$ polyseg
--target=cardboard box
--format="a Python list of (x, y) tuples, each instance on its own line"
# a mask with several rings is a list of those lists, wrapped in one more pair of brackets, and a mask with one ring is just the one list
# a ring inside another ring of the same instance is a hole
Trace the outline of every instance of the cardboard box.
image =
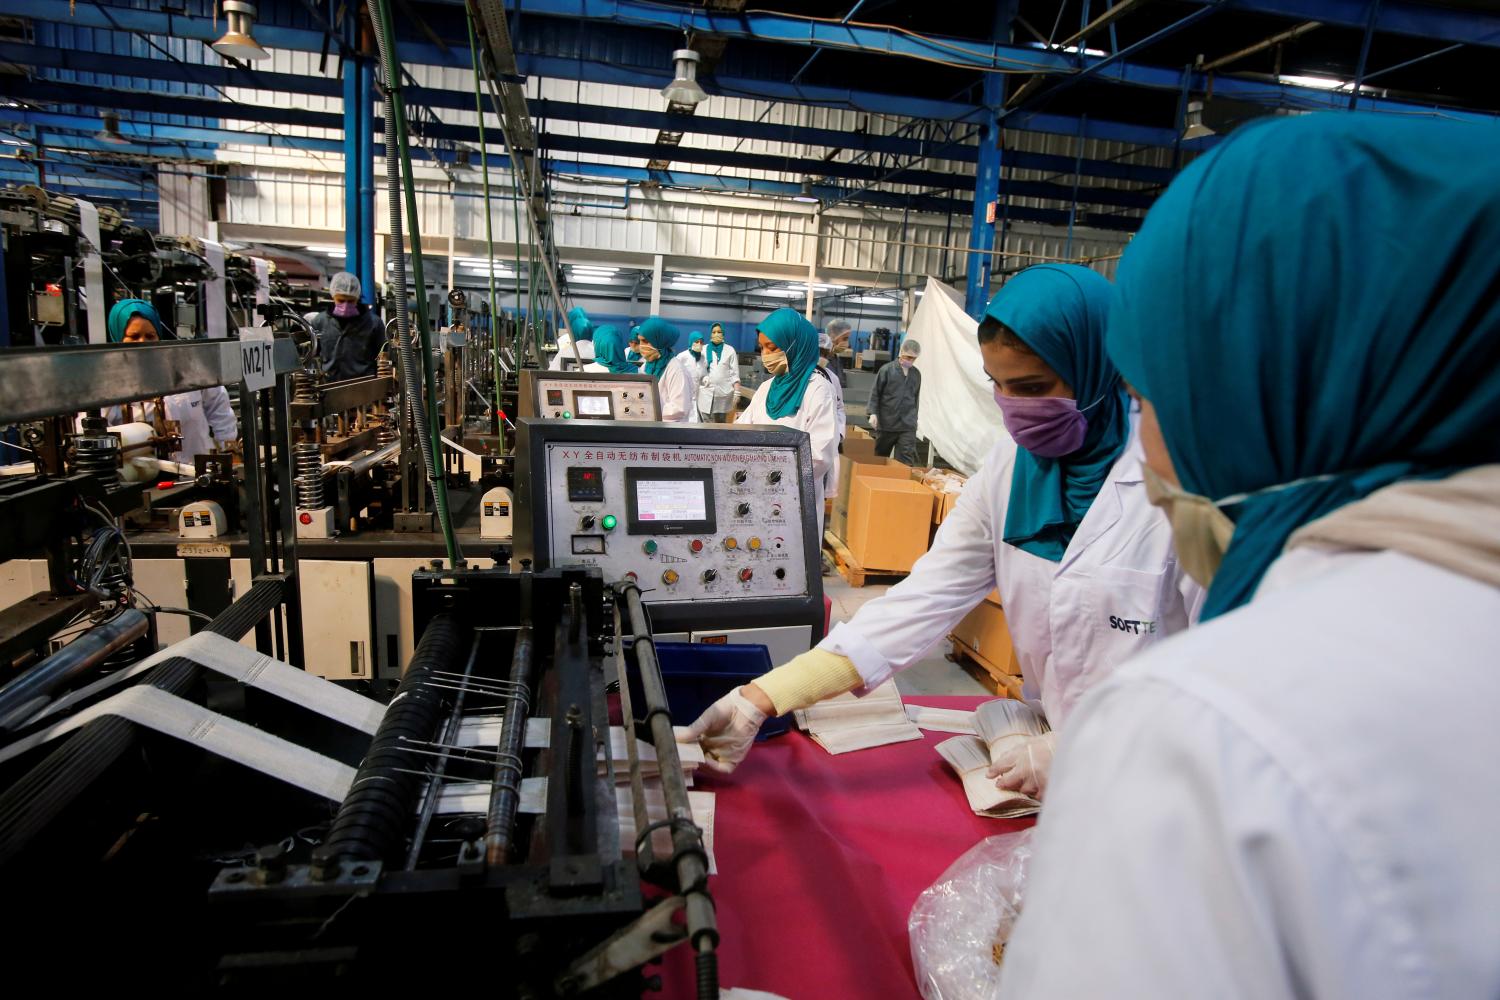
[(999, 607), (997, 594), (992, 602), (988, 597), (973, 609), (952, 631), (952, 638), (969, 648), (992, 673), (1019, 676), (1022, 671), (1014, 652), (1012, 641), (1003, 610)]
[(930, 490), (905, 478), (884, 478), (877, 476), (854, 475), (848, 512), (848, 534), (844, 537), (850, 553), (864, 569), (875, 571), (907, 572), (927, 550), (933, 497)]
[(875, 462), (884, 460), (877, 457), (875, 449), (875, 442), (873, 438), (867, 435), (857, 436), (851, 431), (845, 439), (842, 446), (842, 455), (853, 460), (863, 462)]
[(904, 479), (908, 477), (907, 466), (892, 459), (871, 457), (868, 461), (854, 458), (846, 452), (840, 459), (839, 495), (834, 498), (832, 516), (828, 523), (829, 528), (837, 538), (848, 540), (848, 512), (856, 470), (858, 475), (875, 477)]
[(936, 517), (936, 523), (941, 524), (953, 511), (961, 494), (953, 493), (944, 493), (940, 495)]

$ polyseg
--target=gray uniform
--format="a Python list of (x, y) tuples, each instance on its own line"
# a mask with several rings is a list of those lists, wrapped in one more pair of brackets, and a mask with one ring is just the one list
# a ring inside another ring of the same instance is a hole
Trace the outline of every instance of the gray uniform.
[(385, 332), (382, 324), (366, 305), (360, 303), (358, 315), (347, 318), (339, 318), (326, 311), (315, 314), (311, 324), (316, 334), (322, 367), (330, 382), (375, 375), (377, 357), (385, 343)]
[(893, 456), (899, 461), (909, 465), (915, 464), (917, 458), (916, 437), (919, 398), (921, 389), (921, 373), (914, 367), (905, 370), (898, 360), (884, 365), (877, 374), (869, 399), (867, 411), (877, 417), (876, 454), (882, 456)]

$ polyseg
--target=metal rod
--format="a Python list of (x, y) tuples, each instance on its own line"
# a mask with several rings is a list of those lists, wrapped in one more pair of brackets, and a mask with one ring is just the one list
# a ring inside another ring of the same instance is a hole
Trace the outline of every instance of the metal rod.
[(127, 609), (111, 620), (88, 631), (50, 656), (36, 664), (0, 690), (0, 730), (8, 730), (26, 721), (19, 714), (28, 706), (39, 708), (59, 689), (84, 675), (114, 653), (145, 635), (149, 626), (149, 618), (139, 610)]
[(1367, 83), (1379, 77), (1454, 51), (1464, 47), (1464, 43), (1456, 43), (1418, 57), (1366, 74), (1363, 82)]
[[(511, 834), (519, 804), (518, 781), (509, 780), (512, 773), (517, 780), (522, 775), (518, 762), (523, 743), (527, 713), (524, 701), (517, 699), (517, 709), (505, 713), (497, 749), (500, 756), (495, 768), (487, 818), (488, 822), (485, 840), (487, 865), (500, 866), (508, 860), (511, 844)], [(534, 639), (531, 625), (527, 624), (517, 633), (510, 675), (510, 683), (529, 691), (534, 671)]]
[(1297, 38), (1322, 26), (1322, 22), (1309, 21), (1203, 65), (1200, 70), (1206, 72), (1218, 69), (1269, 48)]
[(671, 721), (665, 689), (638, 587), (629, 582), (617, 584), (617, 594), (626, 604), (636, 660), (647, 708), (647, 722), (651, 731), (665, 803), (670, 820), (679, 893), (684, 896), (688, 933), (695, 949), (702, 955), (711, 954), (719, 939), (713, 902), (707, 888), (707, 864), (701, 833), (693, 823), (691, 808)]
[[(407, 870), (414, 870), (421, 853), (431, 821), (436, 811), (439, 798), (438, 784), (446, 771), (448, 757), (445, 753), (425, 792), (421, 815), (410, 846), (405, 866)], [(461, 724), (465, 693), (461, 690), (454, 700), (454, 704), (442, 736), (442, 743), (449, 744), (456, 738)], [(462, 674), (466, 678), (471, 674), (477, 661), (481, 640), (476, 636)]]
[[(644, 831), (649, 824), (649, 815), (645, 798), (644, 786), (635, 731), (635, 720), (629, 682), (626, 670), (620, 604), (617, 600), (613, 606), (613, 613), (615, 645), (614, 657), (629, 774), (632, 804), (636, 831)], [(651, 838), (645, 838), (640, 847), (648, 853), (650, 863), (654, 864), (655, 856)]]
[(1351, 90), (1348, 110), (1356, 110), (1360, 89), (1364, 81), (1366, 68), (1376, 26), (1378, 22), (1382, 0), (1372, 0), (1357, 65), (1355, 78)]

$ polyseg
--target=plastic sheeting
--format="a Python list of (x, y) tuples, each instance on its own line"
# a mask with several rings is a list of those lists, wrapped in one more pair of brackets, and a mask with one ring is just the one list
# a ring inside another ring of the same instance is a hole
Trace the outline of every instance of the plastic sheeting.
[(932, 442), (936, 452), (966, 476), (974, 475), (997, 442), (1006, 442), (1012, 450), (1014, 445), (1004, 428), (1001, 414), (993, 399), (993, 387), (984, 372), (977, 340), (977, 322), (965, 313), (961, 293), (930, 276), (906, 336), (921, 345), (921, 353), (915, 365), (924, 377), (918, 415), (918, 436)]

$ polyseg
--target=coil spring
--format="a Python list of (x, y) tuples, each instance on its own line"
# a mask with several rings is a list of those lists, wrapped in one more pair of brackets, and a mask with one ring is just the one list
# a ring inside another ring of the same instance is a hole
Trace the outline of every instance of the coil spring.
[(297, 371), (292, 374), (292, 401), (302, 403), (316, 402), (315, 384), (312, 375), (304, 371)]
[(297, 508), (301, 510), (315, 510), (324, 507), (324, 488), (321, 459), (318, 444), (310, 442), (304, 442), (296, 445), (294, 449), (294, 470), (296, 486)]
[(117, 485), (119, 481), (119, 439), (110, 434), (97, 436), (80, 436), (74, 439), (74, 467), (76, 472), (91, 474), (109, 486)]
[(376, 431), (376, 439), (378, 447), (384, 447), (396, 441), (399, 437), (399, 433), (393, 420), (385, 420), (378, 427)]
[(377, 359), (376, 366), (376, 376), (382, 378), (393, 378), (395, 374), (395, 367), (393, 362), (388, 356), (383, 356)]

